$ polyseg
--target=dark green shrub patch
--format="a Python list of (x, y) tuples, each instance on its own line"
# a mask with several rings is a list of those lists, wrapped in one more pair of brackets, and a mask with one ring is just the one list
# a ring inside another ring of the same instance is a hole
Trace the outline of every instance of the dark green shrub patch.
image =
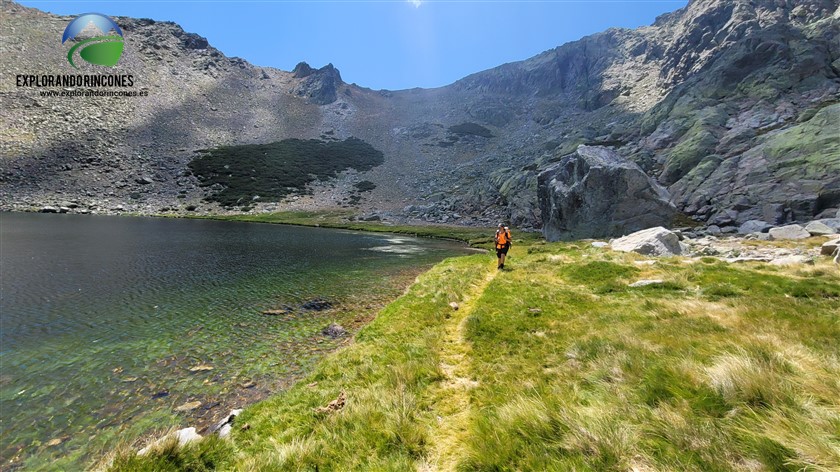
[(260, 201), (277, 201), (289, 194), (304, 192), (307, 185), (316, 180), (324, 180), (334, 177), (340, 172), (351, 168), (360, 171), (366, 171), (385, 162), (383, 154), (364, 141), (356, 138), (349, 138), (343, 141), (326, 142), (319, 140), (288, 139), (273, 143), (249, 145), (227, 146), (201, 151), (198, 157), (189, 163), (189, 168), (198, 178), (202, 186), (218, 185), (222, 188), (207, 199), (228, 206), (249, 205), (257, 196)]

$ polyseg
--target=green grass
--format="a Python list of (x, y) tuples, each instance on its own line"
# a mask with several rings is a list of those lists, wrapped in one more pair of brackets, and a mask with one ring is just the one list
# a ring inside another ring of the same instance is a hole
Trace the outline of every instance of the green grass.
[(110, 467), (117, 470), (129, 470), (135, 472), (173, 472), (184, 471), (199, 472), (221, 470), (226, 470), (234, 465), (234, 447), (230, 442), (215, 436), (210, 436), (200, 441), (190, 443), (183, 447), (179, 447), (176, 439), (170, 435), (152, 446), (152, 450), (148, 455), (140, 456), (129, 451), (127, 445), (123, 446), (119, 452), (114, 455), (113, 462)]
[(288, 194), (304, 193), (308, 184), (318, 179), (323, 180), (334, 177), (340, 172), (352, 168), (362, 172), (384, 163), (384, 155), (362, 140), (355, 138), (349, 138), (343, 141), (328, 141), (289, 139), (266, 144), (227, 146), (201, 151), (198, 157), (189, 163), (189, 168), (198, 178), (202, 186), (214, 186), (221, 187), (208, 198), (225, 206), (248, 206), (257, 198), (261, 201), (278, 201)]
[[(531, 242), (513, 246), (506, 271), (496, 272), (494, 256), (483, 254), (447, 260), (420, 277), (406, 294), (391, 304), (344, 349), (326, 358), (305, 380), (270, 399), (249, 407), (238, 421), (229, 446), (201, 446), (183, 453), (200, 468), (210, 459), (226, 470), (687, 470), (692, 471), (791, 470), (840, 470), (840, 273), (825, 260), (812, 267), (773, 267), (758, 263), (731, 265), (711, 260), (687, 264), (680, 258), (660, 259), (654, 266), (635, 266), (640, 256), (591, 248), (584, 244)], [(140, 458), (123, 452), (112, 470), (141, 470), (158, 457)], [(336, 413), (316, 414), (313, 409), (326, 404), (345, 391), (347, 405)], [(627, 288), (633, 280), (663, 278), (662, 286)]]

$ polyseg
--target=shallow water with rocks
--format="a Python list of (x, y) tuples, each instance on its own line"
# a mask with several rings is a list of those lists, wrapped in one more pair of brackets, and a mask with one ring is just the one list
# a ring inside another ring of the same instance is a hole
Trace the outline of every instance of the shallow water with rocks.
[(231, 410), (274, 393), (301, 376), (320, 356), (350, 340), (349, 336), (325, 336), (322, 330), (335, 323), (352, 333), (373, 317), (380, 306), (399, 295), (418, 273), (446, 257), (467, 253), (465, 246), (447, 241), (314, 228), (248, 223), (111, 216), (2, 213), (0, 217), (0, 410), (0, 467), (4, 470), (79, 470), (121, 441), (131, 441), (172, 427), (207, 426)]

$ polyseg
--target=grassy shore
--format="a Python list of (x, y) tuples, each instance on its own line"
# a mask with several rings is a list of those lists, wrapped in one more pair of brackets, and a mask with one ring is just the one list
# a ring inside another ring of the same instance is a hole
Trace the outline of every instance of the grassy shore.
[[(404, 224), (400, 225), (379, 221), (355, 221), (348, 219), (356, 213), (350, 211), (335, 210), (337, 211), (292, 211), (272, 213), (224, 215), (212, 216), (208, 218), (231, 221), (240, 221), (308, 226), (375, 232), (383, 232), (435, 238), (461, 240), (475, 247), (488, 248), (492, 247), (494, 233), (496, 228), (484, 227), (472, 227), (448, 225), (412, 225)], [(518, 232), (516, 236), (519, 243), (531, 243), (542, 240), (541, 234), (534, 232)]]
[[(477, 470), (801, 470), (840, 471), (840, 272), (827, 259), (816, 264), (779, 267), (761, 263), (726, 264), (715, 259), (664, 258), (651, 265), (638, 263), (643, 257), (594, 248), (584, 242), (548, 244), (530, 241), (513, 246), (506, 271), (496, 271), (494, 257), (484, 254), (448, 259), (418, 278), (417, 282), (358, 333), (353, 343), (325, 358), (305, 380), (265, 401), (252, 405), (236, 420), (231, 440), (207, 439), (182, 448), (163, 442), (154, 453), (140, 458), (128, 447), (115, 454), (110, 470)], [(662, 279), (664, 283), (631, 289), (627, 284), (642, 279)], [(320, 411), (343, 392), (346, 400), (342, 408)]]

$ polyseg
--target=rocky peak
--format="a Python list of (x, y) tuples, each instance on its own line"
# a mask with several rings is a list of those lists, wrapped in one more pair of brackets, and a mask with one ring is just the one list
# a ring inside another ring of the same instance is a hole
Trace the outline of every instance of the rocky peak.
[(295, 78), (303, 78), (307, 77), (316, 71), (304, 61), (298, 63), (292, 71)]
[(183, 30), (179, 30), (181, 34), (174, 34), (181, 39), (181, 42), (186, 49), (204, 49), (208, 48), (209, 44), (208, 40), (206, 38), (194, 33), (183, 32)]
[(302, 62), (297, 65), (293, 71), (295, 77), (303, 80), (292, 90), (295, 95), (307, 98), (311, 102), (320, 105), (324, 105), (335, 102), (337, 98), (337, 88), (343, 84), (339, 71), (331, 63), (317, 70), (312, 68), (305, 62)]
[(660, 85), (668, 87), (684, 81), (690, 74), (698, 72), (717, 57), (719, 53), (744, 39), (761, 33), (761, 29), (779, 27), (789, 30), (791, 25), (800, 26), (830, 17), (839, 6), (836, 0), (807, 0), (801, 1), (779, 0), (691, 0), (687, 6), (667, 15), (660, 16), (654, 24), (658, 29), (657, 38), (665, 44), (664, 62), (660, 74)]

